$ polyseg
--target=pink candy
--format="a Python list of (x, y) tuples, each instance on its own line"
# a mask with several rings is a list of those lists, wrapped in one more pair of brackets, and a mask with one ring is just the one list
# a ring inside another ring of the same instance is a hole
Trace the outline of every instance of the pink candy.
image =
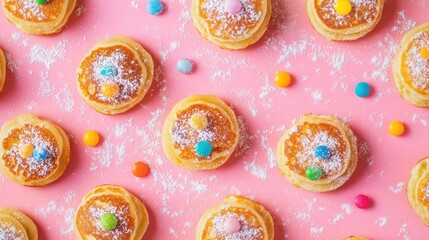
[(368, 208), (370, 204), (370, 200), (367, 196), (360, 194), (355, 197), (355, 201), (354, 202), (356, 207), (364, 209), (364, 208)]
[(236, 14), (240, 12), (242, 8), (242, 4), (240, 0), (225, 0), (225, 11), (231, 14)]
[(224, 224), (224, 229), (227, 234), (233, 234), (239, 231), (241, 228), (240, 222), (235, 218), (230, 217), (232, 218), (227, 219)]

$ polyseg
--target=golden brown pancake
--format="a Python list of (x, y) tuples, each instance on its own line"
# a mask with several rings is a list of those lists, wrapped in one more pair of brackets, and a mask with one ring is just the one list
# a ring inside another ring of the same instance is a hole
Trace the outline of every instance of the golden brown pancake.
[[(141, 101), (148, 91), (153, 80), (154, 66), (153, 61), (151, 56), (141, 45), (130, 39), (125, 37), (113, 37), (99, 41), (81, 63), (77, 71), (78, 77), (78, 89), (85, 102), (92, 108), (104, 114), (117, 114), (122, 113), (130, 109)], [(107, 95), (105, 91), (105, 86), (109, 86), (110, 89), (116, 88), (117, 92), (114, 95), (110, 90)]]
[[(111, 185), (103, 185), (95, 188), (88, 193), (83, 199), (77, 211), (75, 221), (75, 232), (78, 239), (87, 240), (91, 239), (106, 240), (114, 239), (119, 240), (141, 240), (149, 224), (149, 219), (147, 211), (142, 202), (122, 187)], [(101, 217), (106, 213), (113, 214), (117, 220), (117, 224), (115, 228), (111, 230), (103, 228), (100, 222)]]
[[(70, 150), (70, 146), (68, 138), (62, 129), (50, 121), (40, 119), (36, 116), (32, 114), (26, 114), (17, 117), (4, 124), (0, 131), (0, 157), (0, 169), (6, 177), (17, 183), (27, 186), (42, 186), (57, 180), (65, 171), (69, 162)], [(34, 151), (45, 149), (48, 155), (42, 160), (35, 157)], [(25, 155), (21, 152), (24, 147), (30, 148)]]
[[(196, 237), (197, 240), (219, 240), (240, 239), (263, 240), (274, 240), (274, 225), (273, 220), (270, 214), (262, 205), (244, 197), (236, 195), (230, 195), (221, 203), (207, 210), (198, 222)], [(238, 221), (239, 227), (234, 231), (229, 231), (229, 221)]]
[(10, 208), (0, 208), (0, 239), (5, 240), (38, 240), (38, 233), (37, 228), (33, 221), (23, 213), (18, 210)]
[(268, 26), (271, 16), (271, 5), (270, 0), (241, 0), (242, 6), (241, 11), (236, 14), (230, 14), (225, 9), (225, 0), (192, 0), (191, 13), (194, 24), (202, 36), (206, 39), (218, 45), (219, 47), (227, 49), (242, 49), (258, 41), (264, 34)]
[[(311, 191), (318, 192), (322, 192), (334, 190), (344, 184), (349, 178), (355, 169), (358, 161), (357, 144), (357, 140), (350, 128), (338, 119), (331, 116), (307, 114), (294, 124), (291, 128), (287, 130), (278, 143), (277, 152), (278, 164), (282, 173), (291, 183), (300, 188)], [(322, 171), (319, 179), (309, 179), (307, 176), (307, 168), (317, 168)], [(320, 146), (330, 149), (327, 158), (318, 158), (315, 151)]]
[(339, 41), (354, 40), (362, 37), (374, 29), (378, 22), (380, 21), (384, 5), (384, 0), (350, 0), (352, 7), (350, 13), (343, 16), (336, 11), (334, 7), (337, 1), (338, 0), (307, 0), (307, 14), (312, 25), (318, 33), (331, 40)]
[(1, 48), (0, 51), (0, 93), (1, 93), (4, 87), (6, 75), (6, 59), (4, 54)]
[(422, 56), (421, 52), (423, 48), (429, 49), (429, 21), (412, 29), (407, 33), (404, 36), (401, 42), (401, 46), (395, 58), (393, 65), (393, 75), (397, 90), (403, 98), (418, 107), (429, 107), (429, 59)]
[(427, 225), (429, 226), (429, 158), (425, 158), (418, 162), (411, 172), (411, 176), (407, 186), (407, 193), (408, 201), (410, 205), (423, 221)]
[(76, 0), (49, 0), (44, 4), (39, 4), (34, 0), (2, 0), (3, 12), (8, 20), (16, 26), (19, 30), (32, 34), (52, 34), (60, 31), (67, 21), (70, 15), (74, 9), (76, 4)]
[[(232, 109), (220, 99), (212, 95), (193, 95), (183, 100), (175, 105), (167, 117), (163, 130), (162, 137), (164, 151), (169, 159), (179, 166), (197, 170), (205, 170), (217, 168), (226, 162), (235, 149), (238, 142), (239, 134), (239, 129), (236, 117)], [(202, 141), (209, 141), (212, 147), (212, 152), (207, 156), (201, 156), (196, 153), (196, 145)], [(194, 126), (192, 120), (194, 117), (205, 120), (203, 126), (199, 129)]]

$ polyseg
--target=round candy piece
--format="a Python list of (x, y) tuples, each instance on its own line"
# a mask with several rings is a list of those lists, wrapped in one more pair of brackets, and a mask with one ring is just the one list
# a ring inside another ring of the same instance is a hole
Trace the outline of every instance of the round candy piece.
[(364, 82), (360, 82), (356, 84), (355, 89), (355, 94), (359, 97), (363, 98), (368, 96), (370, 94), (371, 90), (370, 85), (368, 83)]
[(106, 65), (102, 66), (102, 67), (100, 71), (100, 73), (102, 76), (107, 78), (117, 76), (118, 72), (115, 66), (111, 65)]
[(33, 150), (32, 156), (35, 160), (40, 161), (44, 161), (48, 157), (49, 153), (47, 149), (43, 147), (38, 147)]
[(40, 5), (46, 4), (47, 2), (47, 0), (35, 0), (36, 3)]
[(178, 71), (184, 74), (187, 74), (192, 72), (193, 70), (193, 64), (189, 59), (183, 58), (178, 61), (176, 66)]
[(355, 201), (354, 202), (356, 207), (363, 209), (368, 208), (370, 204), (370, 199), (366, 196), (362, 194), (360, 194), (355, 197)]
[(425, 59), (429, 59), (429, 47), (427, 46), (422, 46), (420, 50), (420, 52), (421, 56)]
[(159, 15), (163, 10), (163, 5), (161, 1), (159, 0), (150, 0), (147, 5), (147, 11), (152, 15)]
[(102, 86), (101, 91), (104, 96), (108, 98), (116, 98), (119, 96), (120, 90), (118, 84), (117, 84), (113, 82), (107, 82), (109, 83), (104, 83)]
[(322, 178), (323, 174), (323, 170), (319, 167), (314, 165), (313, 166), (309, 166), (306, 170), (306, 177), (311, 180), (314, 181), (316, 181)]
[(275, 79), (275, 83), (278, 87), (285, 88), (289, 86), (291, 82), (291, 77), (289, 73), (288, 72), (280, 71), (276, 73)]
[(85, 145), (90, 146), (96, 146), (99, 142), (100, 137), (98, 133), (96, 131), (92, 130), (89, 130), (85, 132), (83, 136), (83, 141)]
[(230, 14), (234, 15), (239, 13), (240, 12), (242, 8), (242, 4), (240, 0), (225, 0), (225, 11), (229, 13)]
[(22, 158), (29, 158), (31, 157), (33, 153), (34, 147), (32, 144), (21, 144), (19, 147), (19, 153)]
[(208, 123), (208, 120), (206, 116), (198, 113), (193, 115), (192, 115), (190, 119), (189, 118), (189, 123), (191, 126), (193, 128), (197, 130), (202, 130), (206, 128)]
[(223, 227), (226, 233), (229, 234), (233, 234), (239, 232), (241, 228), (241, 226), (240, 222), (236, 218), (232, 217), (226, 220)]
[(388, 128), (391, 135), (396, 136), (400, 136), (404, 133), (405, 129), (405, 127), (403, 123), (399, 121), (395, 120), (390, 123)]
[(196, 153), (198, 156), (202, 157), (206, 157), (210, 155), (213, 149), (211, 143), (207, 141), (203, 140), (198, 142), (195, 147)]
[(320, 159), (328, 159), (330, 156), (330, 150), (327, 146), (321, 145), (317, 147), (316, 148), (314, 153), (315, 157), (316, 157)]
[(114, 214), (108, 213), (104, 213), (101, 217), (100, 222), (101, 226), (105, 229), (108, 230), (112, 230), (116, 228), (118, 221)]
[(352, 5), (350, 1), (348, 0), (337, 0), (334, 6), (335, 11), (340, 15), (344, 16), (349, 14), (350, 13), (352, 9)]
[(131, 169), (134, 176), (139, 177), (143, 177), (147, 176), (149, 172), (149, 168), (147, 164), (143, 162), (135, 162), (132, 167), (132, 169)]

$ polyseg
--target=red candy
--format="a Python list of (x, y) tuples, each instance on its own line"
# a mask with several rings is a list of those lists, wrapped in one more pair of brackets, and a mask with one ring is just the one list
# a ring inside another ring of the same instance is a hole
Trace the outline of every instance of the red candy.
[(370, 199), (365, 195), (360, 194), (355, 197), (355, 201), (354, 202), (356, 207), (363, 209), (368, 208), (370, 204)]

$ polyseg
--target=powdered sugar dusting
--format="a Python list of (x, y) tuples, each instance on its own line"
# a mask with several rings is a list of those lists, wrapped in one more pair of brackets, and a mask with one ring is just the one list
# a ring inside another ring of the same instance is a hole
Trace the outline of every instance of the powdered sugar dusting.
[(0, 222), (0, 239), (3, 240), (21, 240), (26, 239), (25, 233), (20, 230), (16, 229), (14, 225), (11, 223), (6, 221), (2, 222), (4, 221)]
[(412, 45), (410, 49), (406, 55), (406, 62), (410, 76), (412, 80), (412, 84), (415, 88), (425, 90), (429, 90), (429, 61), (421, 56), (420, 51), (423, 46), (429, 48), (429, 32), (422, 32), (413, 37), (412, 41)]
[[(221, 213), (225, 211), (228, 211), (229, 207), (225, 207), (220, 210), (219, 209), (220, 213), (213, 218), (214, 231), (216, 232), (217, 236), (223, 239), (228, 240), (242, 240), (253, 239), (255, 240), (262, 239), (262, 228), (255, 228), (250, 225), (247, 221), (246, 217), (238, 214), (234, 212), (226, 212), (226, 215)], [(226, 221), (231, 218), (235, 218), (240, 222), (241, 228), (238, 232), (231, 234), (227, 233), (224, 227)]]
[[(45, 68), (50, 69), (55, 62), (59, 59), (62, 59), (65, 55), (66, 54), (67, 40), (63, 40), (55, 44), (54, 46), (46, 48), (39, 44), (35, 44), (32, 48), (30, 54), (31, 63), (38, 62), (42, 63), (47, 67)], [(29, 1), (34, 2), (36, 5), (35, 1), (31, 0), (26, 0)]]

